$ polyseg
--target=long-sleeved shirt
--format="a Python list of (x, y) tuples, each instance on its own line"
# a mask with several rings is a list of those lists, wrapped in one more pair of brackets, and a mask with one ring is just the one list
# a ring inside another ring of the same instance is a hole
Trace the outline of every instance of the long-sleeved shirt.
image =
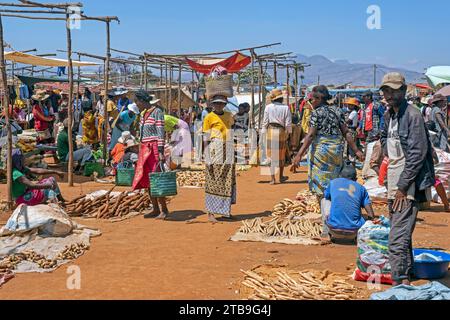
[(160, 152), (164, 152), (165, 140), (165, 131), (164, 127), (165, 125), (164, 114), (162, 110), (156, 107), (153, 112), (146, 112), (142, 118), (141, 123), (141, 142), (145, 143), (157, 141), (158, 143), (158, 148)]
[(270, 124), (277, 124), (285, 128), (287, 133), (292, 133), (292, 116), (289, 106), (278, 103), (274, 103), (267, 106), (265, 111), (262, 129), (267, 130)]

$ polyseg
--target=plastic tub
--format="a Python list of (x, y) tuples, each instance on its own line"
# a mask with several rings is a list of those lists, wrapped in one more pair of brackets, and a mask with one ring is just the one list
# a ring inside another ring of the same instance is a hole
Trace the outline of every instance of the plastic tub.
[(426, 253), (442, 258), (443, 261), (435, 262), (437, 261), (415, 261), (414, 266), (414, 273), (416, 278), (419, 279), (433, 280), (445, 278), (449, 268), (450, 262), (450, 254), (443, 252), (430, 250), (416, 249), (414, 251), (414, 257)]

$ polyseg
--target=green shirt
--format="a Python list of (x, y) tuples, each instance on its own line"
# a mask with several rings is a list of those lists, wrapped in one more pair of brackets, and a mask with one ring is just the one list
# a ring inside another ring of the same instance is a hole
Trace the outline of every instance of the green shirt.
[(177, 126), (179, 121), (179, 119), (173, 116), (169, 115), (164, 115), (165, 125), (165, 131), (168, 132), (172, 132), (175, 130), (175, 126)]
[(57, 151), (59, 160), (65, 162), (68, 154), (69, 152), (69, 145), (68, 134), (67, 130), (63, 130), (58, 136), (57, 143)]
[(14, 168), (12, 174), (13, 178), (12, 189), (12, 196), (15, 200), (16, 199), (25, 194), (26, 190), (27, 189), (25, 185), (20, 182), (19, 179), (24, 176), (25, 176), (23, 173), (18, 170)]

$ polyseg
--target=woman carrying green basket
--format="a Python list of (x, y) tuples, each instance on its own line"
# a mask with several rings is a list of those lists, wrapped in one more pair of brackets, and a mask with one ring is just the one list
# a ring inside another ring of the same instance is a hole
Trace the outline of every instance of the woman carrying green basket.
[[(136, 93), (136, 103), (140, 110), (144, 110), (141, 119), (141, 133), (140, 142), (139, 159), (136, 165), (136, 171), (133, 183), (133, 190), (150, 189), (150, 173), (160, 172), (165, 160), (164, 151), (165, 140), (164, 119), (164, 111), (158, 106), (159, 100), (152, 100), (152, 98), (145, 90), (141, 90)], [(152, 197), (150, 192), (151, 201), (153, 205), (153, 213), (145, 215), (144, 218), (148, 219), (157, 215), (157, 219), (163, 220), (166, 219), (169, 213), (167, 206), (165, 197), (158, 198)]]

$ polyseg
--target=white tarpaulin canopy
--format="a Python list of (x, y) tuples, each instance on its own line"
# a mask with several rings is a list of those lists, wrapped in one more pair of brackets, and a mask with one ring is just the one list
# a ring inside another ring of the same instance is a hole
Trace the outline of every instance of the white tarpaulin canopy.
[[(13, 51), (11, 52), (5, 52), (5, 58), (6, 60), (24, 64), (36, 66), (59, 67), (68, 67), (68, 60), (60, 59), (48, 58), (36, 56), (21, 52)], [(73, 60), (73, 66), (77, 67), (98, 66), (98, 63), (90, 62), (77, 61)]]
[(450, 83), (450, 66), (434, 66), (436, 67), (432, 67), (427, 70), (426, 74), (425, 74), (430, 84), (435, 87), (441, 84), (443, 84)]

